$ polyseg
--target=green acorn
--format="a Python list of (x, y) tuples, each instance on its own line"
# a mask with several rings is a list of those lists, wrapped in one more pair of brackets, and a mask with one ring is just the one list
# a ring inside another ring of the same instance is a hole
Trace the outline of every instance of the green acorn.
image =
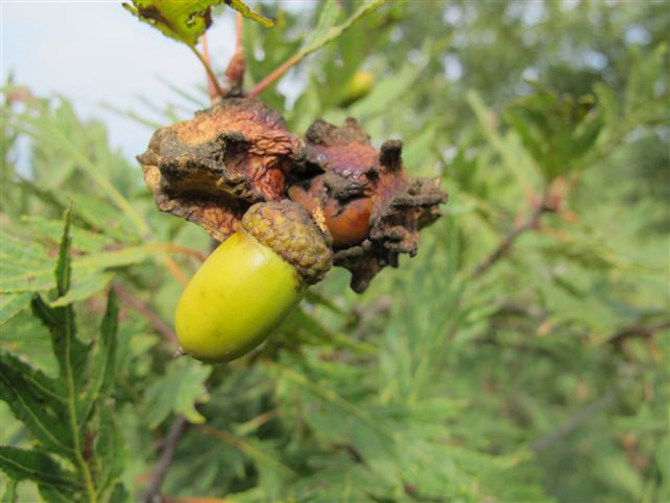
[(242, 220), (242, 229), (225, 240), (207, 259), (189, 282), (177, 306), (175, 325), (179, 342), (184, 352), (202, 361), (228, 361), (243, 356), (263, 342), (281, 323), (300, 301), (307, 287), (323, 279), (333, 263), (329, 237), (315, 224), (305, 210), (295, 203), (289, 201), (257, 203), (247, 211)]

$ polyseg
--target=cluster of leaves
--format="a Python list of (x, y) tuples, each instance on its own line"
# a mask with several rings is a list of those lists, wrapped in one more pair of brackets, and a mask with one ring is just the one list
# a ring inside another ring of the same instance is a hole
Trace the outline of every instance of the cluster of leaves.
[[(83, 501), (84, 494), (89, 501), (96, 501), (102, 496), (109, 496), (109, 501), (124, 501), (128, 497), (118, 480), (123, 470), (125, 448), (113, 419), (113, 401), (109, 401), (114, 388), (114, 373), (118, 308), (116, 296), (110, 293), (98, 337), (86, 343), (77, 337), (75, 315), (72, 304), (65, 300), (70, 290), (72, 271), (70, 256), (70, 212), (65, 216), (65, 228), (60, 244), (54, 275), (58, 303), (49, 305), (40, 294), (33, 298), (31, 304), (33, 314), (49, 331), (59, 373), (53, 377), (23, 361), (13, 353), (3, 349), (0, 353), (0, 397), (35, 439), (37, 448), (28, 449), (6, 446), (0, 447), (0, 468), (12, 477), (6, 488), (8, 501), (12, 501), (18, 482), (27, 479), (36, 481), (43, 498), (48, 501)], [(62, 467), (67, 462), (74, 470)]]
[[(223, 367), (170, 358), (174, 347), (169, 323), (185, 277), (198, 267), (197, 254), (211, 244), (202, 229), (156, 211), (138, 169), (109, 148), (102, 125), (82, 122), (63, 98), (37, 99), (18, 86), (5, 87), (2, 204), (2, 376), (2, 436), (3, 492), (22, 501), (49, 500), (140, 499), (175, 417), (187, 420), (161, 491), (172, 497), (207, 497), (241, 501), (663, 501), (670, 499), (670, 443), (667, 433), (669, 334), (667, 275), (668, 114), (667, 47), (662, 41), (670, 28), (661, 2), (610, 5), (604, 2), (539, 3), (509, 2), (395, 2), (368, 13), (348, 29), (334, 32), (365, 7), (353, 2), (331, 2), (296, 17), (273, 5), (260, 8), (276, 21), (272, 30), (247, 22), (244, 35), (250, 81), (253, 85), (327, 33), (329, 42), (287, 76), (297, 87), (290, 100), (274, 86), (261, 96), (300, 134), (317, 116), (336, 124), (354, 115), (376, 142), (392, 136), (405, 139), (404, 162), (415, 175), (442, 173), (450, 198), (445, 217), (422, 234), (419, 255), (380, 275), (362, 297), (347, 290), (348, 273), (337, 270), (311, 292), (301, 307), (259, 353)], [(361, 68), (377, 75), (371, 93), (343, 107), (339, 91)], [(30, 137), (30, 169), (21, 168), (18, 144)], [(60, 219), (71, 200), (70, 248)], [(115, 300), (117, 290), (121, 304), (118, 333), (114, 338)], [(72, 331), (75, 310), (79, 334), (100, 334), (77, 342)], [(69, 359), (63, 350), (62, 338), (72, 341)], [(123, 438), (116, 440), (110, 414)], [(74, 381), (60, 378), (70, 367)], [(134, 455), (121, 457), (122, 445)]]

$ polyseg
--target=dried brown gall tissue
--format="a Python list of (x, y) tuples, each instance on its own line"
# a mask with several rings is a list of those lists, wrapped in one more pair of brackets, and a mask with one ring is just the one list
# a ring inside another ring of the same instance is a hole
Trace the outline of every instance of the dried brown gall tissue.
[(439, 178), (415, 178), (408, 175), (402, 162), (402, 141), (392, 140), (383, 143), (379, 151), (373, 147), (368, 136), (352, 118), (339, 127), (318, 119), (302, 138), (287, 131), (282, 116), (256, 99), (229, 98), (196, 115), (193, 119), (162, 128), (153, 134), (147, 151), (139, 156), (146, 184), (152, 192), (159, 208), (200, 225), (215, 239), (222, 241), (240, 228), (243, 215), (253, 203), (290, 199), (302, 205), (318, 223), (325, 224), (332, 237), (334, 265), (347, 268), (352, 274), (351, 287), (358, 292), (364, 291), (374, 276), (387, 265), (396, 267), (401, 252), (413, 256), (418, 250), (418, 231), (440, 217), (439, 207), (448, 197), (439, 187)]

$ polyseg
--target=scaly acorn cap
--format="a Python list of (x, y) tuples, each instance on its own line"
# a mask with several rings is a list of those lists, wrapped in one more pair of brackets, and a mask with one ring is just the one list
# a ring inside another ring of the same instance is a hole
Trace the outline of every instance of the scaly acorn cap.
[(307, 212), (299, 204), (286, 200), (278, 202), (257, 203), (247, 210), (242, 219), (242, 227), (256, 239), (273, 250), (288, 263), (292, 265), (302, 280), (309, 285), (317, 283), (323, 279), (332, 265), (333, 253), (331, 246), (332, 239), (328, 233), (324, 233), (315, 223)]

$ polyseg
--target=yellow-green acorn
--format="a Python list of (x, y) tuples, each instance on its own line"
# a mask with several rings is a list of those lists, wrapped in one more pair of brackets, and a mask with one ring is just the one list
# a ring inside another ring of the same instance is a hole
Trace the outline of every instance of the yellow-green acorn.
[(307, 287), (321, 280), (332, 265), (332, 252), (329, 239), (298, 204), (288, 201), (255, 204), (247, 211), (242, 220), (243, 229), (230, 236), (207, 259), (189, 282), (177, 306), (175, 326), (179, 342), (184, 352), (202, 361), (228, 361), (242, 356), (263, 342), (280, 324), (298, 303)]
[(358, 69), (344, 87), (338, 104), (343, 107), (346, 107), (363, 98), (371, 92), (375, 82), (375, 77), (371, 72)]

